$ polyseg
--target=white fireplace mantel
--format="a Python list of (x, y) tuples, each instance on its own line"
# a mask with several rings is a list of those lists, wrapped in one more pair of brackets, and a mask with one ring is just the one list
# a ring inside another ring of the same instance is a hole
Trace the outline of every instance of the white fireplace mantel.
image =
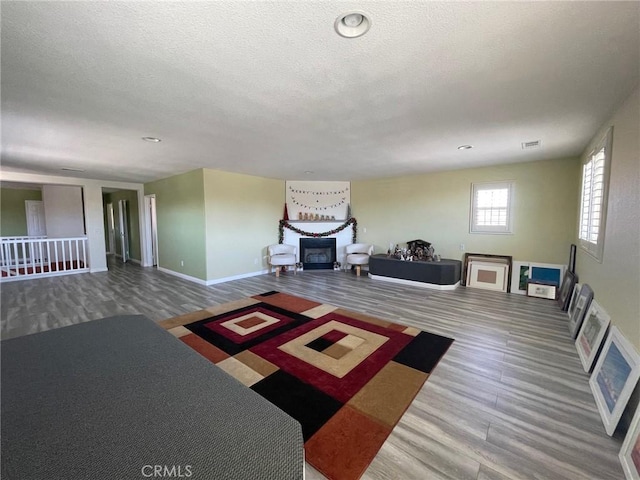
[[(353, 224), (349, 224), (346, 228), (335, 234), (325, 236), (324, 238), (336, 238), (336, 254), (337, 260), (344, 268), (345, 247), (353, 243)], [(330, 221), (304, 222), (296, 221), (290, 223), (297, 228), (308, 233), (321, 233), (334, 230), (345, 224), (344, 221)], [(284, 227), (284, 232), (283, 243), (297, 247), (297, 261), (300, 262), (300, 238), (317, 238), (306, 235), (302, 235), (288, 228)]]

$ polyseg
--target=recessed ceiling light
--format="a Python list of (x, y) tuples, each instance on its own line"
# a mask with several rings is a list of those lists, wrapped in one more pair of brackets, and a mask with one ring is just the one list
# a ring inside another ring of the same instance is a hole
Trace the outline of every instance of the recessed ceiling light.
[(60, 169), (64, 171), (79, 172), (85, 172), (85, 170), (83, 169), (68, 167), (63, 167)]
[(157, 143), (161, 142), (161, 139), (154, 137), (142, 137), (143, 140), (148, 142)]
[(312, 171), (305, 171), (304, 173), (308, 175), (315, 173)]
[(457, 147), (458, 150), (468, 150), (473, 148), (473, 146), (471, 145), (462, 145)]
[(338, 16), (334, 24), (336, 32), (343, 37), (348, 38), (355, 38), (363, 35), (371, 28), (371, 22), (364, 12), (356, 11), (351, 11)]

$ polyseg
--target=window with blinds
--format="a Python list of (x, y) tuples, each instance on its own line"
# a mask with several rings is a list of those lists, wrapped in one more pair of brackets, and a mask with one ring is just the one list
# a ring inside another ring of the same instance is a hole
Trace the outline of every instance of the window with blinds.
[(501, 182), (497, 183), (476, 183), (472, 184), (472, 193), (470, 227), (471, 233), (512, 233), (511, 208), (513, 184), (512, 182)]
[(604, 235), (604, 224), (606, 209), (612, 133), (612, 128), (584, 159), (582, 167), (582, 183), (579, 216), (579, 229), (578, 234), (581, 247), (601, 262), (602, 258)]

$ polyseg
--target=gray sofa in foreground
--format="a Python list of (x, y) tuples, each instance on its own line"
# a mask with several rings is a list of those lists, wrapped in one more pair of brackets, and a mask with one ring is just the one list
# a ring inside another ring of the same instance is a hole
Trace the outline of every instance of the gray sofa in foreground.
[(1, 476), (3, 480), (106, 479), (136, 479), (165, 477), (198, 479), (302, 479), (304, 464), (302, 431), (298, 423), (269, 402), (231, 377), (144, 316), (120, 316), (85, 323), (8, 340), (1, 342), (1, 437), (2, 459)]

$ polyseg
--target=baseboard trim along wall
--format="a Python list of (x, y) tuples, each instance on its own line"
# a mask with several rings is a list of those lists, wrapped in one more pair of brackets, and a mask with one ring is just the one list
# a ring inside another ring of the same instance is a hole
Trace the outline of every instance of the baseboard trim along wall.
[(202, 285), (206, 286), (206, 281), (198, 278), (181, 273), (162, 267), (158, 266), (157, 270), (167, 274), (175, 276), (185, 280), (193, 282)]
[(268, 269), (232, 276), (220, 278), (218, 279), (204, 280), (161, 267), (158, 266), (157, 269), (162, 272), (202, 285), (207, 286), (223, 283), (235, 280), (257, 276), (269, 273)]
[(460, 281), (452, 285), (441, 285), (415, 281), (377, 275), (370, 274), (369, 272), (368, 276), (372, 279), (386, 281), (388, 282), (414, 286), (430, 289), (441, 290), (454, 290), (458, 288), (460, 284)]
[(259, 271), (227, 277), (225, 277), (218, 279), (207, 280), (206, 284), (208, 286), (226, 282), (240, 279), (252, 277), (268, 273), (267, 269)]

